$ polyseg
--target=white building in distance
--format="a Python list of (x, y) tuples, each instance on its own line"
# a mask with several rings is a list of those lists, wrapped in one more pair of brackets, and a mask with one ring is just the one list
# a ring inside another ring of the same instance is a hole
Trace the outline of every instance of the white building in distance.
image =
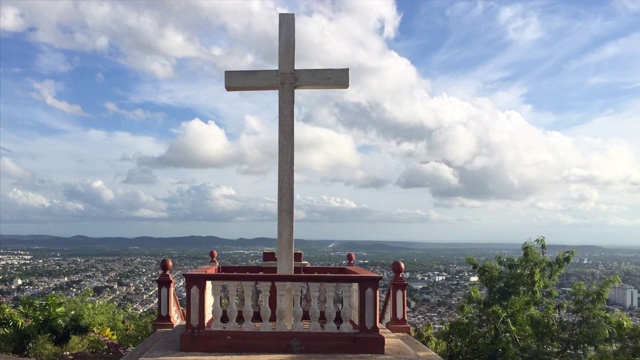
[(629, 285), (624, 284), (620, 284), (611, 288), (611, 292), (609, 298), (610, 303), (621, 306), (625, 309), (636, 308), (638, 307), (638, 290)]

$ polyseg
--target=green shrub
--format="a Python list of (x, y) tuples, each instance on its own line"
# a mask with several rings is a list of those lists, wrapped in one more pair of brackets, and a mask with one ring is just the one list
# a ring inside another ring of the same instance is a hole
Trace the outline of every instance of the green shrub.
[(60, 294), (51, 294), (41, 298), (30, 296), (21, 298), (17, 307), (12, 307), (8, 304), (0, 303), (0, 353), (28, 356), (37, 359), (56, 359), (65, 353), (123, 354), (125, 350), (136, 346), (151, 334), (154, 312), (137, 313), (128, 308), (122, 309), (115, 304), (102, 300), (93, 299), (91, 291), (86, 291), (79, 296), (70, 298)]
[(63, 349), (55, 345), (51, 336), (47, 335), (38, 335), (30, 342), (27, 348), (27, 355), (32, 358), (38, 360), (55, 360), (59, 358), (63, 353)]

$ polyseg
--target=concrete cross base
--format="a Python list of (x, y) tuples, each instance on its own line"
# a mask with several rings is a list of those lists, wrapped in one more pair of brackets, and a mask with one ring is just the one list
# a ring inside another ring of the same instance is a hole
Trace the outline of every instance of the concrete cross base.
[(407, 324), (401, 325), (386, 324), (386, 328), (387, 328), (394, 333), (404, 333), (409, 334), (411, 333), (411, 329), (410, 325), (405, 325)]
[[(294, 262), (294, 273), (300, 273), (300, 270), (296, 268), (306, 267), (311, 266), (309, 262), (304, 261), (302, 262)], [(270, 267), (277, 268), (277, 262), (262, 262), (258, 264), (260, 265), (258, 266), (265, 267)]]
[[(278, 264), (277, 259), (276, 251), (269, 250), (265, 250), (263, 253), (263, 260), (260, 264), (261, 267), (271, 267), (276, 268)], [(293, 255), (294, 265), (294, 273), (301, 273), (301, 270), (298, 268), (311, 266), (308, 262), (303, 260), (303, 252), (299, 251), (295, 251)]]
[(385, 347), (385, 339), (383, 335), (379, 334), (343, 333), (339, 332), (332, 333), (320, 332), (252, 332), (230, 331), (202, 331), (197, 333), (185, 332), (180, 337), (180, 351), (185, 352), (245, 353), (278, 353), (301, 354), (383, 354)]

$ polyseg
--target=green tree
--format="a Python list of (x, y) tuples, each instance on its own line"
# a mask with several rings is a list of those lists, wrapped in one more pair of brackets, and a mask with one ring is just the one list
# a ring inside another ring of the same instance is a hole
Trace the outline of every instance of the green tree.
[(533, 241), (527, 241), (522, 246), (522, 257), (496, 257), (495, 261), (482, 263), (469, 256), (466, 261), (478, 275), (479, 286), (472, 287), (462, 302), (458, 310), (459, 317), (434, 336), (430, 330), (422, 331), (419, 335), (427, 345), (435, 346), (435, 350), (445, 359), (636, 359), (640, 353), (639, 327), (632, 324), (624, 314), (618, 312), (610, 313), (604, 310), (610, 287), (621, 280), (616, 276), (607, 278), (599, 284), (586, 285), (581, 282), (574, 283), (568, 298), (560, 298), (555, 286), (559, 276), (571, 261), (575, 251), (563, 251), (552, 258), (547, 256), (545, 239), (541, 237)]
[(417, 329), (411, 328), (413, 337), (428, 347), (433, 351), (437, 353), (441, 353), (446, 351), (446, 344), (440, 339), (436, 336), (434, 332), (434, 328), (433, 324), (428, 324), (425, 328), (421, 329)]

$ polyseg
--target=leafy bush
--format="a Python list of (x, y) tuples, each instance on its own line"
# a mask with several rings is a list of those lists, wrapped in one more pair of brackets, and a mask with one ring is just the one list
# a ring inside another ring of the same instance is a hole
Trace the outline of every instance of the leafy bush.
[(60, 347), (54, 344), (51, 337), (47, 335), (38, 335), (27, 345), (27, 355), (32, 358), (40, 360), (55, 360), (59, 358), (63, 353), (63, 349)]
[(17, 307), (12, 307), (8, 304), (0, 303), (0, 353), (28, 356), (37, 359), (56, 359), (66, 352), (80, 352), (110, 354), (123, 354), (125, 350), (135, 346), (151, 335), (154, 312), (137, 313), (127, 309), (118, 308), (116, 304), (101, 300), (92, 299), (92, 293), (88, 291), (72, 299), (60, 294), (51, 294), (43, 298), (29, 296), (21, 298)]

